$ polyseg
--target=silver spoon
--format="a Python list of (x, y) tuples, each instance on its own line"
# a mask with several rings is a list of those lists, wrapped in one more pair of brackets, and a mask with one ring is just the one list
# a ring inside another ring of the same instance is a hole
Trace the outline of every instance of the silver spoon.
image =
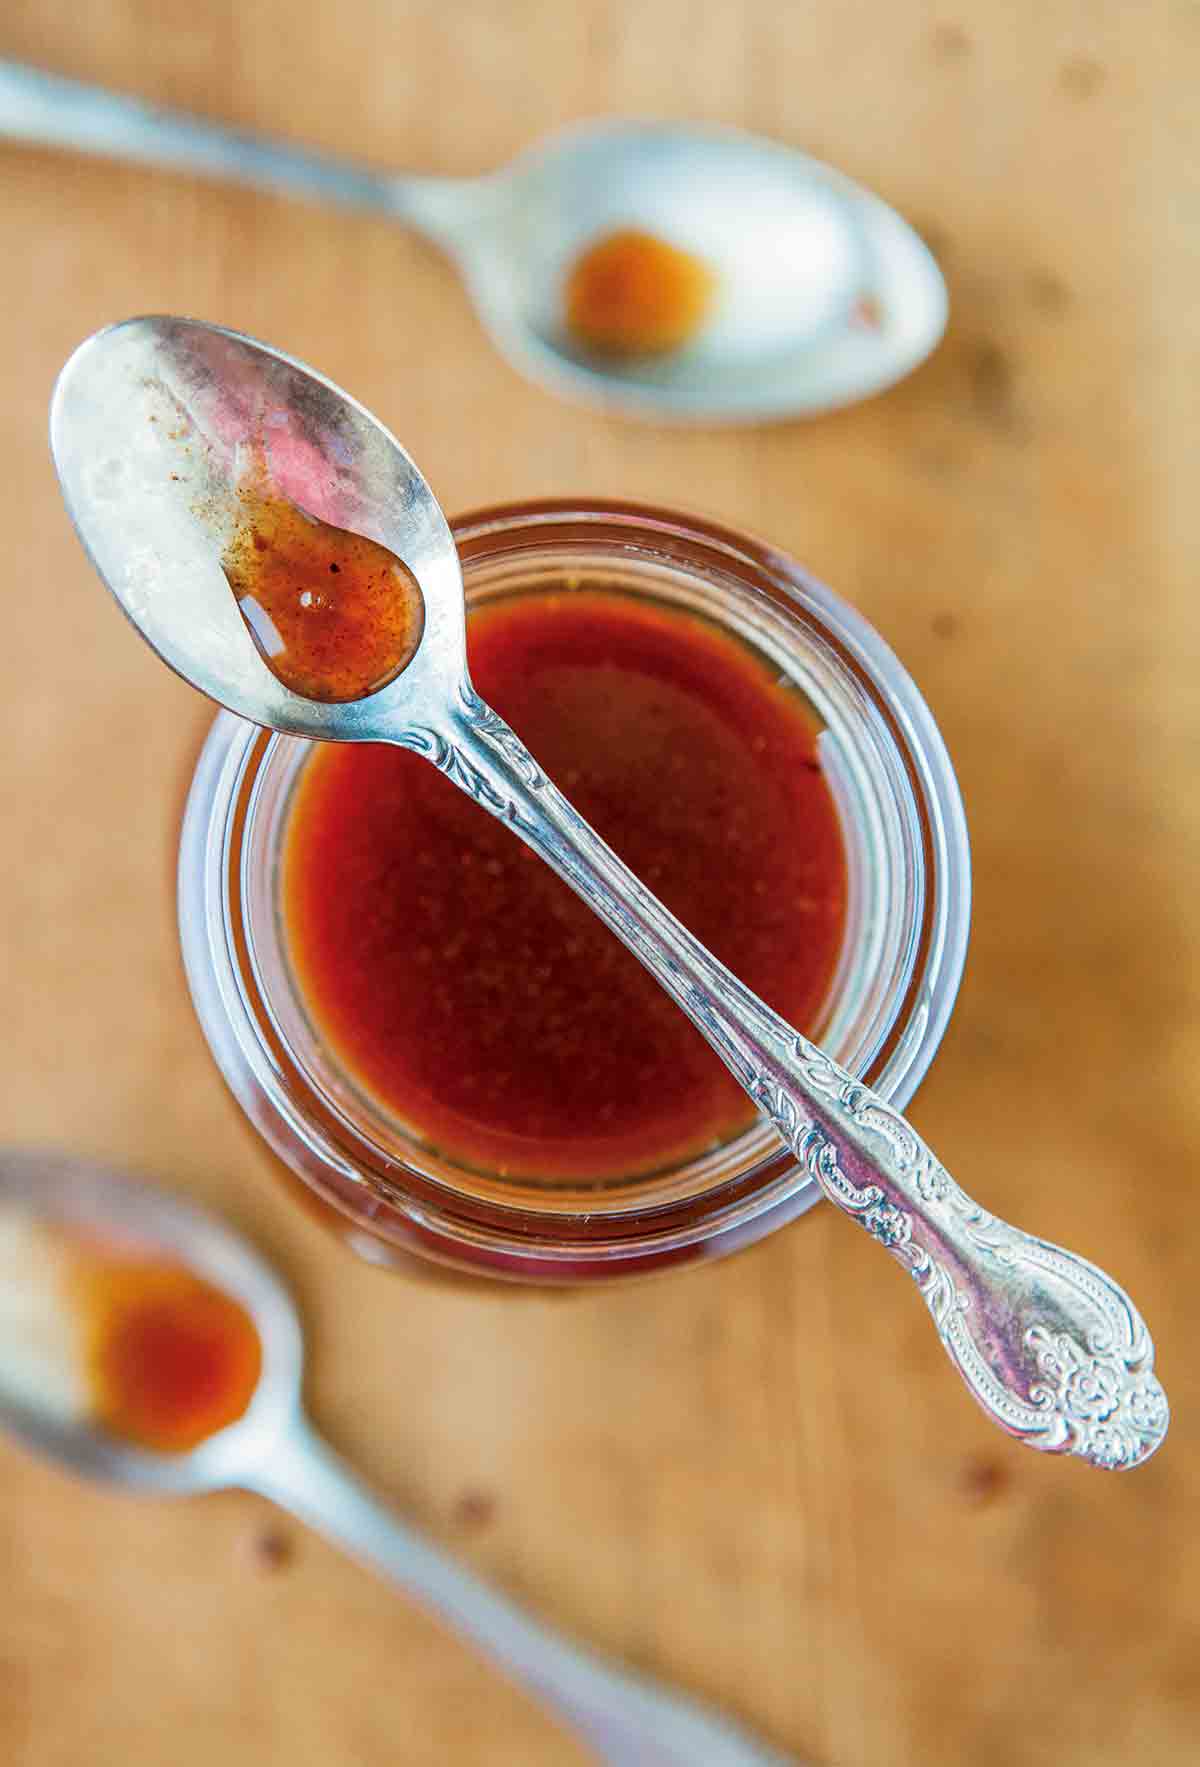
[[(156, 164), (376, 210), (425, 232), (454, 259), (496, 344), (522, 372), (554, 390), (646, 416), (742, 421), (819, 411), (867, 396), (902, 378), (934, 348), (946, 324), (946, 290), (937, 265), (914, 231), (888, 206), (846, 177), (795, 150), (733, 130), (625, 122), (583, 126), (560, 134), (497, 174), (466, 180), (392, 176), (283, 143), (243, 134), (12, 63), (0, 63), (0, 135)], [(563, 322), (562, 288), (569, 264), (595, 238), (629, 226), (660, 236), (700, 257), (714, 271), (718, 293), (710, 318), (688, 349), (623, 362), (593, 358), (572, 342)]]
[[(463, 581), (452, 535), (431, 489), (400, 445), (364, 408), (302, 364), (236, 333), (172, 318), (142, 318), (99, 332), (79, 348), (60, 374), (51, 413), (52, 447), (67, 506), (94, 564), (134, 624), (163, 660), (209, 697), (259, 725), (313, 739), (391, 742), (424, 755), (547, 861), (634, 952), (702, 1032), (828, 1199), (865, 1229), (913, 1276), (950, 1359), (992, 1420), (1032, 1448), (1075, 1454), (1101, 1467), (1132, 1467), (1152, 1453), (1166, 1434), (1168, 1411), (1147, 1329), (1126, 1293), (1098, 1268), (987, 1213), (956, 1185), (907, 1121), (754, 996), (674, 919), (570, 806), (514, 734), (477, 696), (466, 673)], [(239, 520), (239, 471), (266, 446), (278, 489), (319, 519), (378, 541), (405, 562), (424, 598), (424, 635), (406, 671), (369, 697), (342, 704), (320, 704), (291, 692), (269, 670), (249, 638), (220, 562), (223, 542)]]
[(66, 1420), (23, 1385), (6, 1383), (5, 1353), (0, 1350), (0, 1420), (28, 1444), (84, 1475), (147, 1491), (186, 1496), (235, 1487), (265, 1495), (415, 1597), (537, 1696), (614, 1767), (697, 1767), (785, 1767), (785, 1760), (703, 1707), (606, 1663), (536, 1623), (394, 1517), (360, 1482), (319, 1436), (302, 1410), (302, 1328), (291, 1298), (268, 1263), (230, 1228), (192, 1204), (81, 1159), (40, 1151), (2, 1150), (0, 1154), (0, 1209), (17, 1209), (39, 1221), (118, 1241), (183, 1264), (242, 1304), (257, 1329), (263, 1351), (260, 1381), (244, 1416), (183, 1454), (161, 1453), (134, 1447), (84, 1421)]

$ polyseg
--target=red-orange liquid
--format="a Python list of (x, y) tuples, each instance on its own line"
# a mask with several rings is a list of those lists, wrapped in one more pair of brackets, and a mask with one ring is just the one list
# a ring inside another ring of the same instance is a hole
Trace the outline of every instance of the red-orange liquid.
[(321, 702), (351, 701), (373, 692), (395, 676), (414, 655), (424, 624), (420, 592), (402, 562), (378, 543), (311, 518), (288, 501), (247, 487), (241, 493), (244, 516), (221, 562), (250, 632), (272, 672), (296, 693)]
[(258, 1383), (262, 1357), (260, 1339), (248, 1314), (234, 1299), (181, 1267), (167, 1262), (106, 1260), (86, 1263), (80, 1281), (88, 1341), (88, 1370), (94, 1414), (113, 1435), (139, 1446), (167, 1452), (184, 1452), (243, 1415)]
[(566, 322), (571, 335), (588, 350), (615, 357), (665, 353), (683, 346), (692, 339), (708, 316), (716, 290), (716, 275), (702, 259), (652, 234), (636, 229), (621, 229), (603, 237), (585, 249), (570, 267), (565, 288)]
[[(594, 1178), (647, 1171), (732, 1135), (753, 1119), (753, 1107), (709, 1047), (637, 961), (540, 860), (424, 760), (391, 747), (326, 747), (307, 763), (288, 826), (283, 892), (289, 947), (315, 1023), (363, 1087), (442, 1152), (485, 1167), (524, 1176)], [(524, 597), (477, 612), (468, 624), (471, 671), (480, 693), (508, 720), (583, 814), (704, 943), (793, 1023), (811, 1028), (825, 998), (842, 945), (847, 875), (836, 811), (816, 753), (814, 729), (802, 704), (739, 644), (687, 615), (648, 608), (618, 594), (567, 591)]]

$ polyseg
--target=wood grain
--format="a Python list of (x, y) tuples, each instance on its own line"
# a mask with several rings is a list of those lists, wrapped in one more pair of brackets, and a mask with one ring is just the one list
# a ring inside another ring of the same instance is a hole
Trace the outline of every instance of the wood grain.
[[(1200, 843), (1197, 549), (1197, 9), (1183, 0), (967, 0), (781, 8), (770, 0), (588, 0), (555, 9), (527, 0), (341, 0), (337, 7), (132, 0), (73, 10), (9, 0), (0, 53), (394, 166), (465, 173), (495, 164), (553, 125), (602, 112), (708, 118), (760, 129), (824, 155), (895, 203), (927, 233), (948, 271), (954, 319), (935, 359), (892, 393), (821, 422), (722, 433), (629, 426), (561, 405), (521, 383), (488, 346), (446, 264), (386, 224), (161, 175), (9, 147), (0, 150), (0, 222), (4, 233), (0, 507), (10, 550), (4, 596), (2, 1134), (126, 1161), (224, 1208), (275, 1251), (312, 1323), (312, 1407), (335, 1441), (412, 1517), (483, 1572), (586, 1640), (722, 1703), (797, 1757), (847, 1767), (1099, 1767), (1192, 1762), (1200, 1718), (1200, 1605), (1192, 1194), (1200, 1117)], [(689, 506), (769, 535), (856, 602), (909, 663), (941, 721), (967, 797), (978, 877), (974, 943), (958, 1015), (914, 1115), (955, 1172), (995, 1209), (1111, 1264), (1149, 1314), (1176, 1416), (1172, 1442), (1142, 1473), (1108, 1478), (1011, 1449), (954, 1391), (913, 1294), (828, 1211), (708, 1272), (571, 1300), (446, 1293), (358, 1267), (278, 1191), (209, 1062), (179, 979), (169, 888), (174, 820), (203, 712), (116, 618), (69, 533), (45, 454), (46, 397), (67, 351), (99, 322), (158, 308), (227, 321), (296, 350), (365, 398), (402, 434), (450, 508), (539, 494), (604, 493)], [(84, 1488), (0, 1445), (0, 1760), (18, 1767), (507, 1763), (562, 1767), (582, 1758), (542, 1714), (401, 1599), (248, 1497), (159, 1506)]]

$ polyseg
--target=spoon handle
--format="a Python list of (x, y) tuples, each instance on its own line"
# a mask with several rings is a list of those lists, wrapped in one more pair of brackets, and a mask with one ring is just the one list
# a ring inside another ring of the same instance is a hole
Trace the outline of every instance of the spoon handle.
[(786, 1758), (769, 1750), (701, 1706), (614, 1667), (540, 1625), (398, 1520), (355, 1476), (300, 1414), (282, 1439), (240, 1483), (280, 1504), (371, 1568), (414, 1595), (552, 1708), (589, 1743), (600, 1759), (620, 1767), (698, 1767), (786, 1767)]
[(912, 1276), (929, 1309), (943, 1346), (970, 1391), (992, 1420), (1031, 1448), (1074, 1454), (1099, 1467), (1131, 1467), (1149, 1456), (1165, 1436), (1169, 1408), (1153, 1369), (1153, 1343), (1132, 1301), (1112, 1278), (1082, 1258), (1005, 1223), (968, 1198), (905, 1119), (771, 1010), (706, 951), (633, 875), (553, 786), (508, 726), (467, 685), (441, 730), (409, 730), (397, 739), (425, 754), (474, 799), (505, 822), (560, 874), (627, 945), (692, 1019), (828, 1199), (870, 1233)]
[(389, 213), (440, 236), (447, 235), (458, 188), (456, 181), (434, 178), (397, 178), (353, 163), (249, 133), (231, 130), (196, 117), (76, 82), (19, 63), (0, 61), (0, 137), (81, 151), (103, 157), (142, 162), (324, 201)]

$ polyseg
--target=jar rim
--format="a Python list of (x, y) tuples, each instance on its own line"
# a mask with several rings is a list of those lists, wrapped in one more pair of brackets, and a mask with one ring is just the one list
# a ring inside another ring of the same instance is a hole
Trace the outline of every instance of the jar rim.
[[(536, 545), (543, 553), (577, 544), (663, 554), (699, 580), (713, 569), (734, 573), (744, 587), (794, 606), (802, 600), (827, 641), (869, 691), (919, 808), (924, 856), (924, 923), (911, 981), (871, 1075), (872, 1083), (902, 1109), (931, 1063), (950, 1016), (964, 965), (969, 924), (970, 870), (965, 815), (949, 756), (926, 702), (893, 651), (861, 615), (776, 547), (708, 519), (628, 501), (550, 499), (486, 506), (456, 518), (452, 525), (467, 571), (473, 561)], [(374, 1173), (387, 1202), (403, 1211), (403, 1240), (428, 1257), (522, 1280), (575, 1280), (594, 1274), (622, 1274), (733, 1248), (809, 1207), (819, 1194), (814, 1182), (782, 1149), (753, 1169), (759, 1180), (717, 1186), (707, 1209), (649, 1206), (620, 1217), (563, 1216), (553, 1224), (543, 1211), (439, 1193), (437, 1186), (406, 1191), (395, 1170)], [(365, 1179), (350, 1160), (300, 1158), (274, 1119), (287, 1119), (295, 1133), (295, 1088), (281, 1076), (277, 1050), (248, 1077), (227, 1045), (229, 1017), (237, 1011), (228, 975), (209, 972), (236, 967), (238, 938), (227, 870), (217, 880), (210, 866), (206, 910), (199, 913), (195, 892), (196, 860), (210, 851), (223, 796), (227, 822), (238, 790), (227, 753), (219, 781), (202, 759), (186, 813), (180, 857), (180, 920), (185, 962), (199, 1016), (219, 1065), (250, 1117), (288, 1164), (336, 1206), (352, 1216)], [(244, 732), (242, 774), (253, 743), (274, 743), (225, 713), (229, 725)]]

